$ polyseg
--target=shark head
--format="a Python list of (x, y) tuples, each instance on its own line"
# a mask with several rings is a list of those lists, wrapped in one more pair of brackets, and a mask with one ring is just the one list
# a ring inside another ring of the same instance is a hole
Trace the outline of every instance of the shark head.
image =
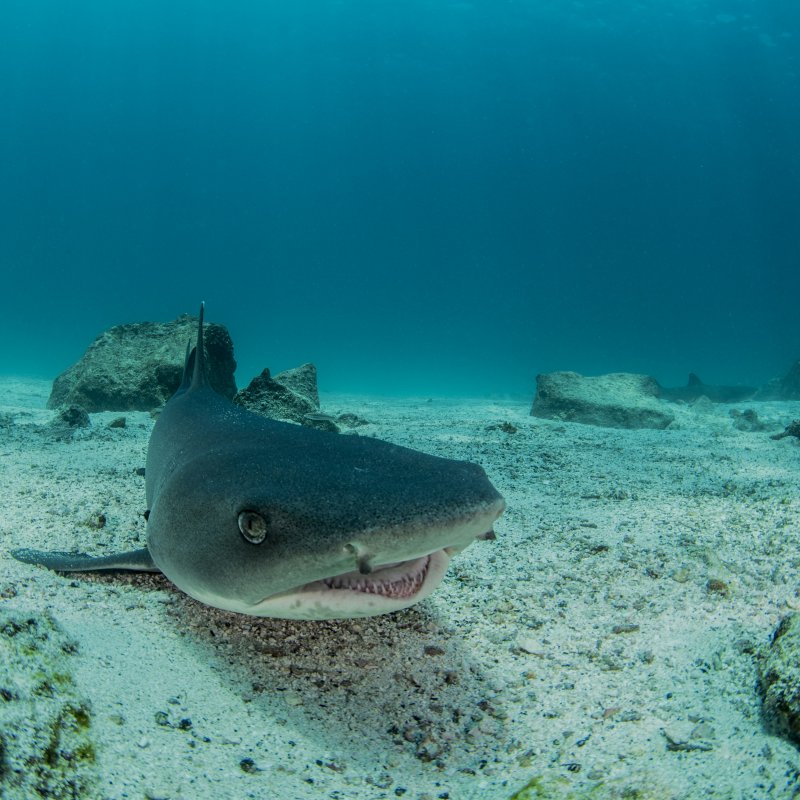
[(451, 557), (477, 539), (491, 538), (494, 523), (506, 505), (478, 465), (428, 455), (370, 438), (327, 433), (264, 419), (231, 407), (233, 418), (248, 426), (246, 442), (235, 436), (176, 468), (161, 486), (148, 518), (148, 548), (156, 565), (183, 591), (207, 604), (243, 613), (286, 618), (318, 619), (370, 616), (405, 608), (427, 597), (443, 579)]

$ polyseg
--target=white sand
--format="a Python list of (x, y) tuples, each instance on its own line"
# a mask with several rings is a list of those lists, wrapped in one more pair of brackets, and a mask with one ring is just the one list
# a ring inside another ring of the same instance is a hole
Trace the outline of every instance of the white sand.
[[(124, 430), (105, 427), (117, 414), (92, 414), (92, 427), (68, 442), (55, 441), (39, 428), (53, 416), (44, 409), (49, 383), (6, 379), (0, 383), (0, 445), (3, 497), (1, 586), (17, 592), (0, 602), (31, 611), (48, 610), (79, 643), (75, 680), (92, 704), (100, 797), (194, 799), (303, 798), (508, 798), (535, 777), (543, 777), (536, 797), (579, 797), (594, 787), (592, 798), (790, 798), (798, 786), (799, 752), (762, 728), (753, 648), (766, 642), (784, 612), (800, 605), (800, 448), (796, 439), (735, 431), (727, 407), (677, 408), (678, 430), (629, 432), (533, 419), (526, 399), (489, 401), (409, 400), (324, 395), (324, 411), (354, 411), (374, 423), (362, 432), (440, 455), (479, 461), (509, 503), (495, 542), (476, 543), (456, 559), (442, 587), (420, 606), (382, 618), (322, 623), (251, 618), (210, 609), (186, 597), (158, 575), (63, 576), (16, 562), (7, 553), (17, 546), (107, 553), (144, 544), (144, 481), (133, 470), (143, 466), (152, 419), (145, 413), (128, 413)], [(778, 431), (800, 414), (799, 403), (736, 404), (753, 408)], [(84, 523), (101, 512), (108, 522), (98, 531)], [(503, 421), (519, 428), (514, 434), (485, 428)], [(669, 739), (700, 750), (669, 750)]]

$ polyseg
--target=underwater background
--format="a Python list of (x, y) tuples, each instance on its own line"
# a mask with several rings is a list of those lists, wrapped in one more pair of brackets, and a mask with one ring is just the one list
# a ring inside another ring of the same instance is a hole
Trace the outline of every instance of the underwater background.
[(621, 370), (652, 373), (665, 385), (683, 384), (690, 369), (710, 383), (760, 383), (784, 373), (800, 353), (800, 5), (794, 0), (655, 1), (341, 0), (224, 3), (150, 0), (3, 0), (0, 25), (0, 373), (52, 377), (77, 360), (96, 335), (115, 323), (172, 319), (207, 302), (207, 319), (228, 325), (236, 347), (240, 387), (265, 366), (277, 371), (311, 360), (318, 365), (322, 390), (406, 394), (532, 394), (536, 372), (569, 369), (589, 374)]

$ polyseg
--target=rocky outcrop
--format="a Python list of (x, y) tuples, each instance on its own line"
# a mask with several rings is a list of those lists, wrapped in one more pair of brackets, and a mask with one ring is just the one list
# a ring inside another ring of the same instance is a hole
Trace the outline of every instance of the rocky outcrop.
[(758, 663), (764, 722), (769, 729), (792, 740), (796, 744), (800, 744), (800, 614), (791, 613), (783, 619), (774, 633), (771, 642), (760, 651)]
[(733, 426), (738, 430), (745, 432), (762, 432), (770, 429), (769, 425), (761, 421), (757, 413), (754, 409), (746, 409), (742, 411), (735, 409), (731, 409), (729, 414), (733, 422)]
[(234, 397), (234, 402), (247, 409), (271, 418), (291, 421), (303, 424), (309, 424), (310, 420), (308, 416), (318, 414), (319, 408), (316, 369), (313, 364), (308, 363), (272, 376), (269, 369), (265, 369)]
[(44, 429), (55, 441), (69, 441), (78, 430), (90, 427), (91, 423), (88, 413), (81, 406), (72, 405), (60, 407), (58, 412)]
[[(50, 409), (68, 405), (79, 405), (88, 412), (109, 411), (151, 410), (164, 404), (180, 385), (187, 343), (196, 341), (198, 317), (184, 315), (169, 323), (144, 322), (114, 326), (97, 337), (80, 360), (56, 378), (47, 404)], [(224, 326), (210, 322), (204, 326), (204, 333), (209, 381), (218, 392), (230, 398), (236, 394), (234, 372), (236, 367), (230, 335)]]
[(576, 422), (606, 427), (627, 428), (666, 428), (675, 418), (657, 398), (659, 387), (654, 378), (645, 375), (626, 373), (615, 373), (591, 377), (586, 377), (574, 372), (556, 372), (537, 375), (537, 388), (531, 412), (532, 416), (561, 421)]
[(783, 431), (770, 437), (775, 440), (779, 440), (790, 436), (800, 439), (800, 420), (793, 420)]
[(800, 360), (796, 360), (787, 374), (781, 378), (774, 379), (761, 388), (757, 394), (755, 399), (762, 400), (800, 400)]
[(63, 426), (69, 428), (76, 428), (89, 427), (91, 423), (88, 413), (81, 406), (72, 405), (62, 408), (51, 423), (53, 426)]

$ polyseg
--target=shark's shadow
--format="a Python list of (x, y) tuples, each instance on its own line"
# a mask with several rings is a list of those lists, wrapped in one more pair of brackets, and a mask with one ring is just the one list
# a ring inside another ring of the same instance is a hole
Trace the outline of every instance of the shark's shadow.
[(319, 622), (245, 617), (207, 607), (180, 595), (169, 611), (192, 636), (192, 641), (207, 662), (220, 664), (219, 674), (244, 700), (267, 726), (275, 728), (268, 735), (291, 737), (291, 731), (302, 731), (307, 738), (320, 740), (320, 753), (336, 746), (341, 756), (355, 760), (359, 752), (384, 761), (394, 756), (414, 757), (435, 767), (480, 769), (497, 749), (507, 712), (492, 695), (484, 668), (473, 655), (460, 632), (453, 631), (428, 603), (387, 616)]
[[(317, 744), (318, 753), (335, 751), (340, 758), (373, 766), (395, 759), (431, 768), (434, 780), (440, 769), (478, 771), (496, 760), (500, 745), (507, 746), (506, 721), (514, 713), (494, 687), (491, 674), (476, 652), (488, 643), (471, 640), (469, 627), (453, 627), (436, 595), (429, 601), (392, 614), (358, 619), (303, 621), (249, 616), (212, 608), (178, 591), (160, 574), (122, 572), (87, 573), (81, 579), (90, 583), (130, 586), (140, 593), (169, 592), (164, 622), (187, 634), (181, 638), (198, 662), (207, 663), (234, 696), (241, 696), (241, 705), (228, 711), (251, 725), (255, 715), (261, 737), (290, 749), (298, 735)], [(250, 755), (258, 765), (259, 752)]]

